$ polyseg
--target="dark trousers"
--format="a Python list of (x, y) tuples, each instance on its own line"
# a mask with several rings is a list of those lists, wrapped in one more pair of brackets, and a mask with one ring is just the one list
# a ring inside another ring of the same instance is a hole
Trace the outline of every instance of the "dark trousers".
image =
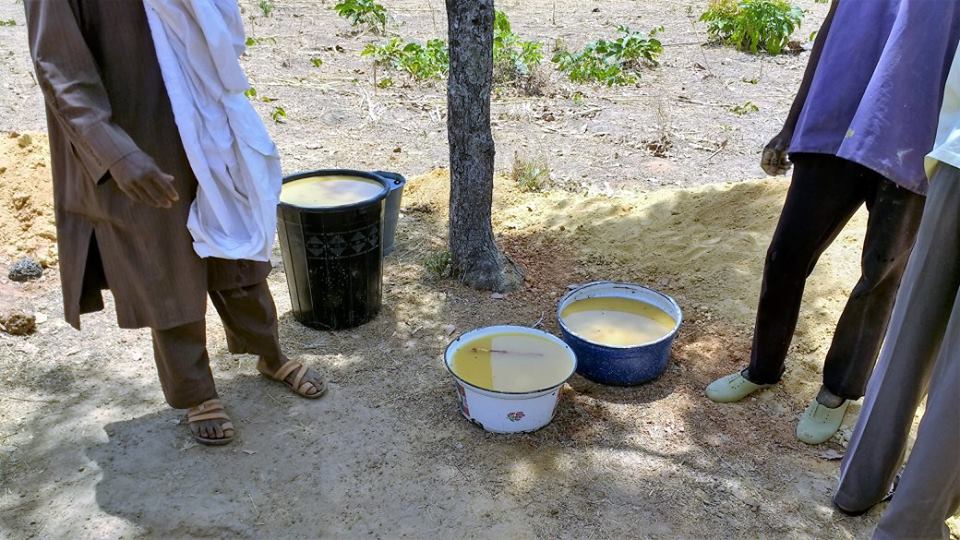
[(861, 277), (850, 296), (836, 329), (831, 347), (824, 363), (824, 385), (834, 394), (847, 399), (858, 399), (863, 396), (886, 330), (898, 287), (913, 245), (924, 206), (924, 197), (908, 191), (861, 165), (830, 155), (807, 154), (796, 156), (793, 178), (777, 228), (767, 254), (755, 328), (751, 362), (746, 375), (755, 384), (772, 384), (778, 382), (783, 374), (786, 356), (797, 324), (805, 283), (821, 255), (864, 202), (870, 211), (861, 264)]
[[(204, 320), (168, 329), (152, 331), (155, 359), (163, 392), (168, 403), (175, 408), (188, 408), (217, 397), (214, 380), (210, 369), (206, 343), (206, 324)], [(233, 354), (254, 354), (260, 356), (272, 372), (279, 368), (285, 360), (280, 348), (276, 309), (266, 281), (253, 286), (210, 292), (210, 297), (221, 318), (226, 332), (228, 349)]]

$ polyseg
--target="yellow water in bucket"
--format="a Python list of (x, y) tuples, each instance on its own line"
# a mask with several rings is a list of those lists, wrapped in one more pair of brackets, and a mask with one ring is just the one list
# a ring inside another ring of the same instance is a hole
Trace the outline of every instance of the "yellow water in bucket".
[(284, 203), (303, 208), (329, 208), (359, 203), (374, 198), (383, 192), (385, 188), (383, 184), (377, 181), (361, 177), (342, 175), (331, 175), (306, 178), (285, 183), (282, 187), (280, 201)]
[(597, 297), (574, 301), (561, 312), (562, 321), (570, 331), (588, 341), (600, 345), (622, 347), (638, 346), (656, 341), (670, 334), (676, 325), (676, 320), (664, 311), (646, 302), (620, 297)]
[(570, 353), (560, 344), (535, 335), (516, 333), (492, 334), (472, 340), (464, 344), (454, 353), (450, 367), (455, 374), (470, 385), (489, 390), (504, 392), (530, 392), (550, 388), (563, 382), (572, 372)]

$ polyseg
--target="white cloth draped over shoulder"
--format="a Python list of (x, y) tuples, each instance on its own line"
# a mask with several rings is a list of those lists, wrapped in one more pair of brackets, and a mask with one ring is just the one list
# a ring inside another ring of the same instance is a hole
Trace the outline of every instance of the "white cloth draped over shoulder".
[(198, 192), (192, 204), (187, 225), (194, 240), (194, 249), (200, 257), (269, 261), (275, 236), (277, 207), (282, 180), (279, 155), (262, 121), (245, 95), (249, 83), (239, 63), (239, 57), (244, 51), (245, 38), (240, 10), (236, 0), (143, 0), (161, 71), (185, 151), (198, 181)]

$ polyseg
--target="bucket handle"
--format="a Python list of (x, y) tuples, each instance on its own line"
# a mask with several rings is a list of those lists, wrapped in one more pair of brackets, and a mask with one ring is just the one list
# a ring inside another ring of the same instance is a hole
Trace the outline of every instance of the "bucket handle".
[(404, 180), (400, 177), (398, 173), (392, 173), (384, 171), (374, 171), (371, 173), (382, 178), (392, 182), (394, 186), (399, 186), (403, 184)]

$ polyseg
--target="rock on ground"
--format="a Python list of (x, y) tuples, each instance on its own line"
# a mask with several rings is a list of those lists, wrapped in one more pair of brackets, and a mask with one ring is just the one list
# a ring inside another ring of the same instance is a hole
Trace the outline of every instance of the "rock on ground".
[(22, 282), (38, 279), (42, 277), (43, 269), (39, 263), (33, 259), (28, 257), (24, 257), (15, 262), (10, 268), (8, 276), (11, 281)]
[(20, 336), (32, 334), (36, 329), (36, 317), (31, 313), (20, 310), (13, 310), (0, 313), (0, 329), (11, 335)]

